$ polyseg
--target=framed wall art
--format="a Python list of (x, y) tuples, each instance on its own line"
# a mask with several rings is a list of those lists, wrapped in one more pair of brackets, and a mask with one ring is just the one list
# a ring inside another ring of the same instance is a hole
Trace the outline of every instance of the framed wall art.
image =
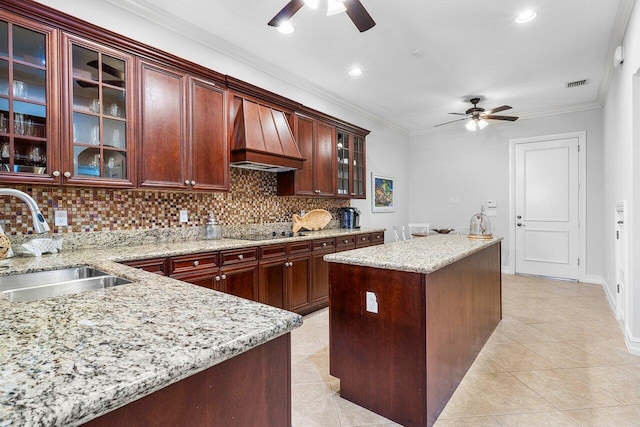
[(395, 211), (394, 188), (394, 177), (377, 174), (372, 172), (371, 184), (372, 192), (372, 212), (391, 212)]

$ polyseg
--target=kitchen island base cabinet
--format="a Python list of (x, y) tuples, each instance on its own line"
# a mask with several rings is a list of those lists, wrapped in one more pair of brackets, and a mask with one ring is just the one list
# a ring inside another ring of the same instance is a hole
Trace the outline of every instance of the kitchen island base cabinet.
[(84, 426), (97, 427), (128, 426), (126, 427), (181, 426), (197, 427), (268, 426), (278, 427), (291, 425), (291, 395), (290, 334), (287, 333), (224, 362), (177, 382), (129, 404), (88, 422)]
[[(340, 379), (340, 393), (342, 397), (405, 426), (430, 426), (434, 423), (473, 361), (501, 319), (500, 244), (494, 244), (429, 274), (383, 269), (330, 262), (330, 373)], [(367, 293), (377, 301), (377, 313), (367, 310)]]

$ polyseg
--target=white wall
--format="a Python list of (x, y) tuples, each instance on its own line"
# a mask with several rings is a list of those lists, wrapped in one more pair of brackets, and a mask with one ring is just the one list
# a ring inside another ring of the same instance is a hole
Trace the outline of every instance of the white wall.
[(640, 263), (640, 224), (640, 137), (640, 77), (634, 77), (640, 69), (640, 7), (635, 6), (624, 37), (625, 62), (615, 70), (605, 102), (603, 125), (604, 131), (604, 196), (605, 216), (603, 224), (607, 237), (605, 241), (605, 277), (612, 295), (615, 295), (615, 275), (614, 243), (615, 224), (614, 209), (615, 203), (627, 199), (628, 207), (626, 228), (629, 232), (629, 270), (627, 276), (627, 283), (630, 311), (627, 315), (625, 329), (627, 343), (635, 354), (640, 354), (640, 280), (637, 280)]
[[(502, 264), (506, 270), (513, 271), (508, 261), (512, 245), (508, 238), (509, 212), (509, 140), (514, 139), (586, 130), (587, 160), (587, 243), (586, 276), (602, 276), (604, 271), (603, 258), (603, 212), (602, 121), (602, 109), (535, 118), (508, 123), (493, 122), (480, 132), (468, 132), (462, 124), (451, 124), (447, 131), (411, 137), (409, 162), (410, 178), (410, 221), (429, 222), (432, 226), (441, 228), (468, 227), (471, 216), (490, 200), (496, 200), (498, 216), (490, 218), (493, 234), (505, 238), (502, 247)], [(460, 198), (460, 204), (450, 204), (450, 198)]]
[[(408, 136), (358, 111), (350, 109), (338, 102), (303, 89), (305, 82), (298, 80), (299, 85), (294, 85), (272, 72), (267, 72), (249, 64), (240, 57), (234, 58), (221, 52), (215, 44), (215, 40), (202, 38), (197, 41), (114, 6), (103, 0), (40, 0), (39, 2), (99, 26), (210, 68), (220, 73), (230, 75), (288, 98), (371, 131), (367, 139), (367, 170), (394, 176), (397, 184), (396, 203), (396, 212), (371, 214), (371, 194), (368, 190), (367, 200), (354, 200), (352, 205), (362, 209), (361, 225), (365, 227), (383, 227), (390, 230), (392, 225), (406, 223), (408, 216), (408, 175), (406, 166), (408, 157)], [(387, 241), (392, 238), (391, 233), (386, 232)], [(369, 181), (366, 186), (370, 190)]]

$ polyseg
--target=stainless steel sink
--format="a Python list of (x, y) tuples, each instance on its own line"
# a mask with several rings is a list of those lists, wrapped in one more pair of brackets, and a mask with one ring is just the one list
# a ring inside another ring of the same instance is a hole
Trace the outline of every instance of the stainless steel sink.
[(100, 289), (131, 283), (130, 281), (87, 266), (6, 276), (0, 277), (0, 292), (13, 302), (37, 300), (57, 296), (77, 293), (89, 290)]

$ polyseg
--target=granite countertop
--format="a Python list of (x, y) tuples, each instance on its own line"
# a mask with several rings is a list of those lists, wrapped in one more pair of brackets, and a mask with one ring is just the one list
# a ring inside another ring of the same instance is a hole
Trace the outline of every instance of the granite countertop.
[(132, 284), (29, 302), (11, 302), (0, 296), (0, 426), (43, 425), (77, 425), (230, 358), (288, 332), (302, 324), (302, 317), (293, 313), (122, 265), (116, 262), (229, 249), (376, 231), (372, 230), (333, 230), (306, 232), (304, 237), (255, 241), (226, 239), (215, 241), (196, 241), (62, 252), (33, 258), (19, 257), (1, 261), (0, 275), (87, 265), (132, 280)]
[(465, 235), (447, 235), (436, 234), (383, 245), (367, 247), (350, 251), (325, 255), (324, 259), (329, 262), (348, 264), (395, 270), (428, 274), (455, 262), (484, 248), (499, 243), (503, 238), (481, 239), (475, 239), (469, 238)]

